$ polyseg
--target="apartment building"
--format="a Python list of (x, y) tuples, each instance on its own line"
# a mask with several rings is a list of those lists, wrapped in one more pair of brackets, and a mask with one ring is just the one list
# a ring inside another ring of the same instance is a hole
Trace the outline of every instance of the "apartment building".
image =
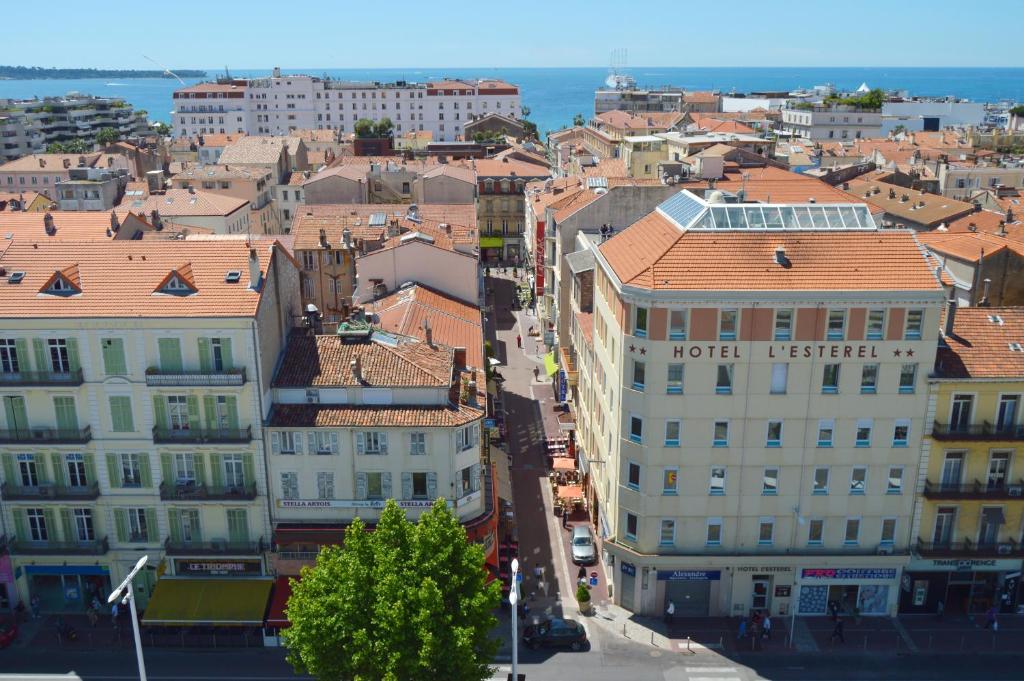
[(82, 140), (91, 145), (95, 143), (97, 133), (104, 128), (114, 128), (124, 137), (144, 135), (150, 131), (145, 112), (137, 111), (124, 99), (70, 94), (66, 96), (24, 100), (0, 99), (0, 161), (14, 160), (21, 157), (44, 152), (51, 143)]
[(1024, 478), (1021, 473), (1018, 450), (1023, 439), (1021, 402), (1024, 391), (1024, 365), (1019, 348), (1024, 325), (1024, 312), (1021, 308), (987, 307), (957, 308), (953, 302), (948, 306), (934, 372), (929, 378), (928, 418), (933, 420), (923, 444), (920, 476), (917, 485), (919, 501), (914, 517), (912, 558), (906, 567), (899, 611), (903, 613), (934, 613), (942, 611), (952, 616), (982, 613), (994, 606), (1000, 613), (1015, 613), (1021, 600), (1020, 578), (1024, 547)]
[(220, 164), (202, 165), (187, 165), (180, 173), (171, 177), (170, 184), (173, 189), (191, 189), (243, 200), (249, 202), (249, 228), (256, 234), (278, 234), (282, 232), (280, 212), (273, 201), (272, 188), (276, 182), (271, 170), (263, 166), (237, 167)]
[(382, 83), (337, 81), (304, 75), (284, 75), (276, 67), (271, 76), (227, 84), (204, 84), (176, 91), (175, 136), (199, 135), (204, 124), (208, 132), (245, 132), (251, 135), (286, 135), (298, 129), (335, 130), (349, 135), (355, 131), (355, 122), (363, 118), (378, 121), (384, 118), (392, 120), (396, 136), (422, 131), (431, 132), (435, 141), (450, 141), (462, 138), (464, 124), (477, 115), (494, 112), (517, 120), (521, 113), (518, 86), (495, 80), (445, 80), (420, 83), (401, 81)]
[(34, 241), (14, 239), (0, 255), (4, 292), (0, 305), (0, 392), (4, 407), (0, 451), (3, 492), (2, 524), (13, 572), (6, 572), (8, 595), (15, 602), (38, 596), (43, 612), (83, 611), (95, 593), (102, 599), (146, 553), (149, 564), (135, 581), (140, 608), (169, 581), (185, 598), (200, 599), (195, 590), (208, 578), (222, 580), (267, 573), (263, 555), (270, 538), (261, 423), (270, 408), (265, 399), (292, 314), (298, 313), (297, 274), (292, 259), (276, 244), (251, 248), (244, 242)]
[(782, 133), (801, 137), (812, 140), (837, 140), (881, 137), (882, 121), (882, 111), (875, 109), (868, 109), (847, 105), (809, 105), (801, 108), (783, 108), (780, 129)]
[(190, 188), (186, 189), (171, 189), (144, 197), (127, 197), (120, 207), (139, 215), (146, 215), (156, 231), (168, 228), (177, 231), (220, 234), (250, 234), (255, 227), (250, 223), (250, 203), (245, 199)]
[(128, 181), (128, 172), (123, 169), (114, 170), (99, 168), (70, 168), (68, 180), (57, 182), (54, 186), (54, 192), (61, 210), (70, 211), (109, 211), (122, 200)]
[(6, 191), (39, 191), (45, 193), (58, 183), (70, 179), (69, 170), (73, 168), (89, 168), (94, 167), (102, 154), (96, 153), (87, 154), (34, 154), (3, 163), (0, 167), (0, 188)]
[(481, 258), (485, 261), (503, 261), (518, 264), (524, 257), (525, 188), (527, 183), (551, 178), (551, 170), (543, 164), (505, 158), (478, 159), (473, 162), (477, 180), (478, 208), (478, 226), (481, 237), (480, 244)]
[[(592, 331), (592, 369), (578, 372), (580, 400), (588, 416), (577, 419), (576, 443), (617, 604), (640, 614), (657, 615), (672, 601), (678, 616), (737, 616), (758, 608), (779, 615), (825, 615), (830, 601), (863, 616), (895, 614), (901, 586), (900, 573), (911, 544), (914, 490), (928, 398), (927, 376), (934, 359), (943, 292), (910, 231), (879, 231), (864, 204), (723, 204), (719, 193), (705, 201), (684, 190), (609, 240), (591, 242), (594, 261)], [(581, 307), (576, 325), (589, 319)]]

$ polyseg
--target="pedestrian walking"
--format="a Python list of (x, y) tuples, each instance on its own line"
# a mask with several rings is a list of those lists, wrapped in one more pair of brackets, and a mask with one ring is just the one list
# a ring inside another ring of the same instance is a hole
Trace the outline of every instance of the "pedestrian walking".
[(761, 624), (762, 628), (762, 638), (771, 641), (771, 631), (772, 625), (770, 615), (766, 612), (763, 620)]
[(33, 594), (30, 600), (30, 607), (33, 619), (38, 619), (40, 616), (40, 600), (38, 595)]
[(835, 643), (837, 639), (841, 643), (845, 643), (844, 630), (844, 621), (840, 618), (836, 618), (835, 625), (830, 638), (831, 643)]
[(941, 600), (939, 600), (936, 607), (936, 615), (938, 620), (942, 620), (944, 613), (944, 602)]
[(668, 626), (672, 625), (674, 621), (675, 608), (673, 600), (669, 600), (665, 612), (665, 621)]
[(585, 566), (581, 565), (578, 570), (577, 577), (578, 584), (587, 584), (587, 572)]
[(116, 601), (112, 606), (111, 610), (111, 614), (112, 626), (116, 629), (118, 625), (119, 607)]
[(829, 610), (833, 623), (837, 621), (839, 617), (839, 613), (838, 602), (833, 600), (829, 602)]
[(737, 640), (741, 640), (747, 637), (747, 620), (745, 617), (740, 620), (738, 628), (737, 636)]
[(521, 335), (517, 335), (516, 337), (517, 343), (518, 348), (522, 349), (522, 339)]
[(90, 607), (87, 612), (87, 616), (90, 626), (95, 627), (98, 622), (98, 615), (96, 609), (92, 607)]
[(562, 526), (564, 530), (569, 528), (569, 508), (564, 508), (562, 512)]
[(998, 631), (997, 612), (996, 608), (993, 604), (986, 612), (986, 620), (985, 629), (992, 629)]

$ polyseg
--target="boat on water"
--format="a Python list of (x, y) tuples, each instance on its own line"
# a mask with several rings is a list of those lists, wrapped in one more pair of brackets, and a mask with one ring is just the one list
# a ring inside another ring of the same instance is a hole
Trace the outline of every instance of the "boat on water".
[(613, 71), (606, 79), (605, 83), (608, 88), (617, 89), (632, 89), (636, 87), (636, 82), (635, 78), (627, 74), (617, 73)]

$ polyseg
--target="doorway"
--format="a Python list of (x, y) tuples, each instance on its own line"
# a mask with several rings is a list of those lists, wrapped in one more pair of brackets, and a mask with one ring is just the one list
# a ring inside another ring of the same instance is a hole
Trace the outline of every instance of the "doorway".
[(620, 571), (620, 586), (621, 588), (620, 601), (622, 607), (630, 611), (635, 611), (635, 567), (632, 572)]
[(666, 587), (664, 608), (670, 600), (675, 604), (675, 616), (686, 617), (705, 617), (709, 614), (710, 592), (710, 581), (668, 581)]
[(858, 601), (859, 585), (830, 585), (828, 592), (828, 602), (837, 604), (840, 611), (845, 614), (852, 614), (858, 606)]
[(752, 578), (752, 587), (751, 608), (755, 610), (767, 610), (770, 608), (771, 576), (767, 575), (754, 575)]

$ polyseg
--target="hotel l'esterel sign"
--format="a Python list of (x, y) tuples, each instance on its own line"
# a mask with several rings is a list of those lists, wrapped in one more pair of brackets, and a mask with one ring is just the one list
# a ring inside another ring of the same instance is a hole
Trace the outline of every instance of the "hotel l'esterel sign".
[[(786, 359), (878, 359), (883, 355), (876, 344), (830, 344), (826, 343), (806, 344), (786, 344), (774, 343), (765, 345), (759, 343), (751, 346), (759, 356), (756, 359), (781, 360)], [(744, 356), (745, 348), (739, 344), (694, 343), (685, 345), (676, 345), (673, 349), (673, 358), (712, 359), (754, 359)], [(906, 357), (912, 358), (915, 352), (914, 348), (902, 349), (898, 348), (891, 351), (894, 358)], [(646, 355), (648, 348), (631, 343), (627, 348), (633, 354)]]

